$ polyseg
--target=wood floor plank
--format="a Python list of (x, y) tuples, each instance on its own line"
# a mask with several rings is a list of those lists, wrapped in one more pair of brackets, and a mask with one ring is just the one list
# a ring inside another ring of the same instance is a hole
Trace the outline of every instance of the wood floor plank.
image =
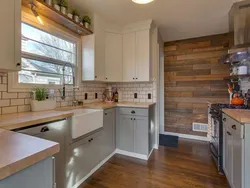
[(207, 142), (195, 141), (183, 139), (180, 139), (178, 148), (160, 147), (159, 150), (155, 150), (149, 160), (150, 161), (145, 161), (119, 155), (113, 157), (84, 183), (78, 188), (228, 188), (229, 186), (224, 176), (218, 174), (216, 167), (210, 155), (208, 144)]

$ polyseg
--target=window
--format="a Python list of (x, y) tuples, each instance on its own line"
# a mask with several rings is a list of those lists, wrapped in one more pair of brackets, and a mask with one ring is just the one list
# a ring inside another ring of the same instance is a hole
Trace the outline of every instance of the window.
[[(73, 75), (72, 66), (74, 70), (76, 66), (76, 43), (63, 39), (41, 30), (31, 26), (25, 23), (22, 23), (22, 70), (18, 74), (18, 82), (28, 84), (54, 84), (58, 85), (62, 84), (64, 79), (66, 84), (73, 84)], [(63, 79), (63, 67), (65, 65), (65, 76)]]

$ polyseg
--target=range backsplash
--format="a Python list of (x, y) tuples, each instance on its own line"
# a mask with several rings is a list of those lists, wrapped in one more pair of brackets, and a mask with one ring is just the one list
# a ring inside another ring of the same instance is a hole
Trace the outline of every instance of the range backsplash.
[[(84, 102), (85, 103), (99, 102), (102, 101), (102, 95), (107, 86), (117, 87), (120, 95), (120, 99), (123, 101), (138, 102), (151, 102), (156, 101), (156, 87), (155, 83), (116, 83), (110, 84), (98, 82), (84, 82), (79, 86), (79, 90), (76, 93), (76, 99)], [(0, 76), (0, 114), (7, 114), (21, 112), (26, 112), (31, 110), (30, 104), (31, 98), (31, 92), (8, 92), (8, 83), (7, 76)], [(61, 99), (59, 91), (56, 88), (55, 93), (55, 99), (57, 102), (57, 106), (58, 108), (72, 105), (72, 91), (66, 91), (66, 99), (64, 100)], [(138, 93), (138, 99), (134, 99), (134, 93)], [(85, 100), (85, 93), (89, 94), (87, 100)], [(148, 94), (151, 94), (152, 99), (148, 99)], [(99, 94), (96, 100), (95, 98), (95, 93)]]

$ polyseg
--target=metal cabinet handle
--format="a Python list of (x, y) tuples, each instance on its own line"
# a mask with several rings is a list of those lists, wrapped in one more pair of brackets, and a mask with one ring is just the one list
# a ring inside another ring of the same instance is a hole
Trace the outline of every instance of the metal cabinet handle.
[(223, 118), (224, 123), (226, 120), (226, 118)]
[(42, 133), (50, 131), (50, 129), (46, 126), (47, 127), (43, 127), (40, 132), (42, 132)]
[(232, 129), (236, 130), (236, 125), (234, 125), (233, 124)]
[(135, 111), (131, 111), (132, 114), (135, 114)]
[(136, 118), (133, 119), (136, 120)]
[(87, 141), (90, 142), (91, 142), (95, 139), (91, 138), (91, 139)]
[(227, 133), (230, 137), (232, 134), (231, 133), (227, 131)]
[(17, 67), (21, 66), (21, 63), (17, 63), (16, 65)]
[(105, 115), (108, 115), (106, 112)]
[(130, 119), (133, 120), (133, 118)]

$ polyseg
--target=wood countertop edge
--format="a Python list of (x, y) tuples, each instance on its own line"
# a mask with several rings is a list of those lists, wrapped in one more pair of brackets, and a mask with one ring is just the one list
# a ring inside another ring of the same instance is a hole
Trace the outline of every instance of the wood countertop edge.
[[(222, 109), (223, 114), (224, 113), (233, 119), (237, 121), (242, 124), (250, 124), (250, 117), (249, 118), (249, 120), (243, 120), (246, 118), (242, 117), (238, 116), (238, 115), (236, 116), (229, 112), (237, 111), (235, 112), (240, 113), (238, 112), (242, 110), (243, 111), (247, 111), (247, 110), (241, 109)], [(248, 112), (250, 116), (250, 110), (248, 110)]]
[(9, 124), (3, 125), (1, 127), (1, 122), (0, 124), (0, 128), (7, 130), (12, 130), (26, 127), (38, 124), (54, 121), (66, 118), (71, 117), (75, 114), (74, 113), (69, 111), (69, 113), (65, 113), (60, 115), (56, 115), (51, 117), (43, 117), (39, 119), (29, 120), (17, 123), (18, 124), (14, 124), (8, 125)]
[(60, 151), (60, 147), (58, 143), (57, 143), (52, 146), (48, 148), (36, 153), (25, 158), (21, 159), (6, 166), (0, 168), (0, 181), (14, 174), (39, 162), (49, 157), (53, 157), (52, 156)]

